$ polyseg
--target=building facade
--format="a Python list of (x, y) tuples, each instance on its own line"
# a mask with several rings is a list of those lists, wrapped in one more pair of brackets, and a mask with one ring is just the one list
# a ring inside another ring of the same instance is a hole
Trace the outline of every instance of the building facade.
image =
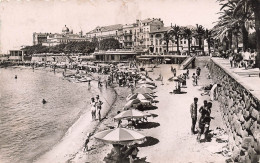
[(83, 36), (83, 32), (81, 31), (80, 30), (79, 34), (75, 34), (74, 35), (73, 30), (69, 30), (69, 28), (65, 25), (63, 28), (61, 33), (53, 33), (55, 34), (49, 33), (33, 33), (33, 45), (42, 44), (40, 45), (47, 46), (53, 46), (61, 44), (65, 44), (71, 42), (88, 41), (88, 39), (87, 38)]

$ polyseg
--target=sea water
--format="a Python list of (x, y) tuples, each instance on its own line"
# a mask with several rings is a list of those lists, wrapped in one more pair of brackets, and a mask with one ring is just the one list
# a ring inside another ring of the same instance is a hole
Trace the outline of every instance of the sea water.
[[(95, 87), (89, 88), (87, 83), (73, 83), (66, 80), (58, 74), (42, 70), (34, 70), (27, 68), (7, 68), (5, 69), (0, 69), (0, 163), (11, 162), (31, 162), (36, 158), (48, 150), (59, 141), (72, 124), (78, 119), (81, 114), (86, 113), (89, 109), (90, 98), (98, 94), (102, 93), (103, 95), (113, 93), (110, 89), (101, 92)], [(48, 102), (45, 104), (41, 103), (44, 98)], [(107, 101), (112, 101), (112, 99), (107, 99)], [(15, 79), (15, 75), (17, 75), (17, 79)], [(105, 96), (109, 98), (113, 96)]]

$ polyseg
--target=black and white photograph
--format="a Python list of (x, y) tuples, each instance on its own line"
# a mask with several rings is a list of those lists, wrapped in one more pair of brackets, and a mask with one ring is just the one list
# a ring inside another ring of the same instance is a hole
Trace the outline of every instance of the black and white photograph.
[(260, 163), (260, 0), (0, 0), (0, 163)]

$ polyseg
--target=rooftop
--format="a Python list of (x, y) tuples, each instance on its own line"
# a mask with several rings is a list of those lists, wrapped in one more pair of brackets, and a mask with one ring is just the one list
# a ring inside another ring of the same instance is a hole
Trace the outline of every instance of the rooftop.
[(87, 33), (87, 34), (92, 33), (98, 32), (97, 31), (97, 29), (100, 29), (101, 32), (110, 31), (121, 29), (122, 29), (123, 25), (121, 24), (115, 24), (117, 25), (113, 25), (98, 27), (100, 26), (97, 27), (93, 30)]

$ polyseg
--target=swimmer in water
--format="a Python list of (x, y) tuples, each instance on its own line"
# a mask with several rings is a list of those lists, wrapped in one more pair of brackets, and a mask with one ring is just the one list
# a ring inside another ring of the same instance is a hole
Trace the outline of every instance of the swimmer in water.
[(44, 104), (47, 102), (44, 98), (42, 101), (43, 105)]

